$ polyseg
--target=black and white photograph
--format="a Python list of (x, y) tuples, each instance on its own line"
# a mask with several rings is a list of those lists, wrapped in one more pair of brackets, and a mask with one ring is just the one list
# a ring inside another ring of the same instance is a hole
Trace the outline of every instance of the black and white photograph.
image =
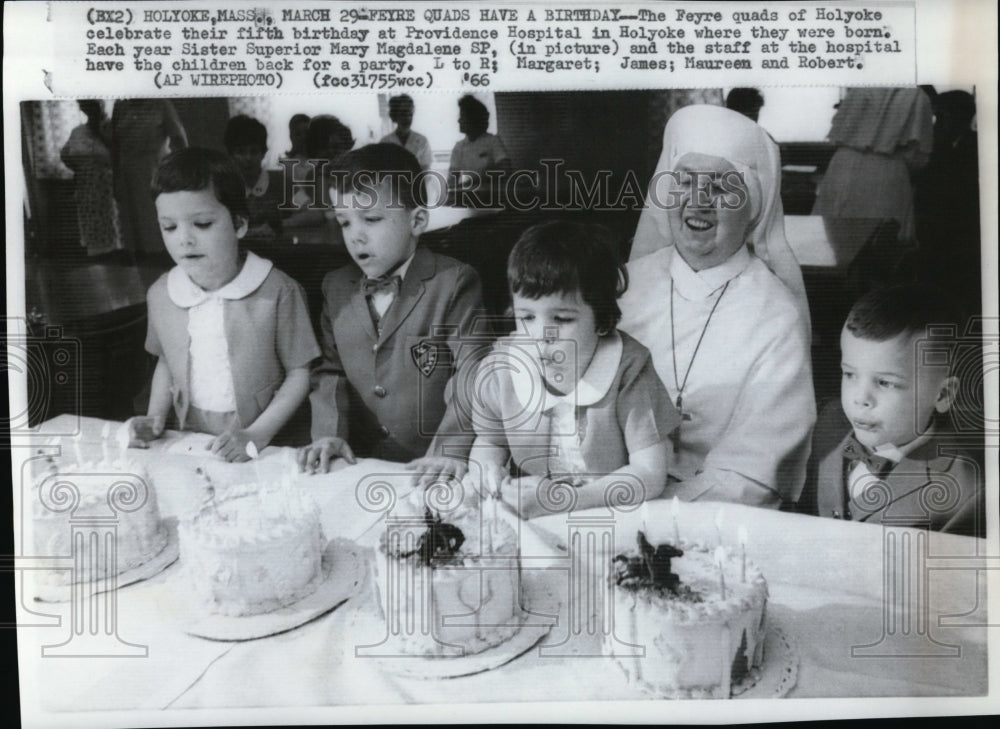
[[(4, 27), (7, 250), (6, 364), (9, 387), (13, 615), (23, 725), (152, 726), (329, 723), (521, 722), (690, 723), (997, 713), (998, 391), (995, 8), (985, 3), (630, 3), (318, 2), (252, 3), (6, 3)], [(67, 51), (10, 38), (34, 28), (42, 39), (56, 26), (65, 32)], [(968, 64), (944, 59), (963, 50), (946, 30), (970, 32)]]

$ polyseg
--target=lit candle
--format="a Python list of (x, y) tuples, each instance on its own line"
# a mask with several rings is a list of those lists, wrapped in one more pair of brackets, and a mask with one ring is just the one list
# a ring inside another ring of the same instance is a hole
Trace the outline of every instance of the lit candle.
[(725, 555), (726, 557), (724, 548), (720, 545), (716, 549), (714, 553), (715, 562), (719, 569), (720, 591), (722, 600), (726, 600), (726, 590), (724, 573)]
[(741, 525), (738, 529), (738, 538), (740, 547), (741, 561), (741, 582), (746, 583), (746, 553), (747, 531), (745, 527)]
[(718, 545), (721, 546), (722, 544), (722, 535), (723, 513), (723, 509), (720, 507), (716, 514), (714, 522), (717, 532), (717, 537)]
[(649, 521), (648, 508), (648, 501), (643, 501), (641, 505), (642, 530), (645, 535), (649, 537), (648, 525)]
[(119, 453), (119, 459), (123, 466), (125, 465), (127, 451), (130, 440), (128, 428), (124, 423), (118, 430), (116, 437)]
[(671, 503), (671, 513), (673, 522), (675, 543), (678, 547), (680, 545), (679, 524), (678, 520), (679, 512), (679, 500), (677, 496), (674, 496)]
[(111, 429), (111, 422), (106, 422), (102, 428), (101, 435), (101, 445), (103, 462), (109, 464), (111, 463), (110, 447)]
[(76, 461), (79, 465), (83, 465), (84, 462), (82, 449), (81, 446), (81, 436), (77, 435), (73, 440), (73, 446), (74, 454)]

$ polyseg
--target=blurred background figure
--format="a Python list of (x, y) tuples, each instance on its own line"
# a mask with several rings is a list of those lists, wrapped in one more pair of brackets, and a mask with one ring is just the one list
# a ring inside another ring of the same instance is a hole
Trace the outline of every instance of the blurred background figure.
[(297, 113), (292, 116), (288, 124), (291, 147), (285, 154), (285, 158), (305, 160), (307, 156), (306, 140), (311, 119), (308, 115), (301, 113)]
[(405, 94), (391, 97), (388, 103), (389, 118), (396, 124), (395, 130), (382, 138), (380, 142), (396, 144), (403, 147), (412, 153), (417, 159), (422, 170), (428, 170), (432, 162), (432, 151), (427, 138), (421, 134), (411, 129), (415, 107), (411, 97)]
[(267, 130), (260, 121), (245, 115), (237, 115), (227, 122), (224, 137), (224, 145), (228, 153), (236, 162), (245, 186), (249, 216), (247, 236), (254, 238), (272, 238), (281, 232), (281, 214), (282, 190), (280, 184), (274, 184), (267, 170), (263, 169), (263, 161), (267, 151)]
[(731, 90), (726, 97), (726, 107), (734, 111), (736, 111), (756, 122), (758, 121), (759, 113), (764, 104), (764, 98), (757, 88), (738, 87)]
[(968, 313), (981, 312), (980, 247), (980, 217), (977, 133), (974, 127), (976, 104), (974, 96), (966, 91), (954, 90), (933, 95), (934, 123), (934, 146), (928, 165), (919, 173), (915, 189), (916, 211), (916, 227), (921, 268), (919, 274), (923, 279), (936, 282), (962, 301)]
[[(307, 160), (294, 166), (290, 182), (295, 184), (290, 188), (285, 198), (299, 209), (283, 220), (284, 228), (306, 228), (327, 226), (327, 212), (332, 214), (328, 192), (330, 176), (336, 168), (336, 162), (345, 153), (354, 147), (355, 141), (351, 130), (336, 117), (331, 115), (317, 115), (312, 118), (307, 131), (306, 144)], [(328, 226), (338, 241), (342, 242), (338, 226), (334, 223)]]
[(162, 158), (171, 152), (187, 146), (187, 135), (174, 107), (169, 99), (123, 99), (115, 102), (112, 117), (112, 162), (114, 173), (115, 196), (118, 202), (124, 246), (140, 255), (158, 255), (164, 251), (155, 208), (150, 192), (152, 176)]
[(470, 95), (465, 95), (458, 102), (460, 113), (458, 121), (460, 130), (465, 136), (456, 143), (452, 151), (449, 167), (449, 186), (461, 189), (484, 189), (489, 187), (490, 181), (485, 174), (490, 171), (497, 171), (503, 174), (509, 173), (512, 168), (512, 162), (509, 154), (500, 137), (488, 132), (490, 113), (484, 104)]
[(88, 256), (107, 254), (120, 249), (122, 245), (118, 212), (114, 196), (111, 156), (110, 124), (100, 100), (79, 100), (78, 105), (87, 118), (87, 122), (74, 128), (60, 153), (61, 160), (74, 172), (74, 186), (73, 191), (77, 214), (81, 247), (85, 248)]
[(899, 239), (914, 239), (914, 204), (912, 176), (927, 163), (933, 146), (933, 118), (931, 102), (927, 94), (919, 88), (848, 88), (832, 119), (828, 140), (838, 146), (818, 187), (812, 214), (840, 218), (893, 219), (899, 224)]

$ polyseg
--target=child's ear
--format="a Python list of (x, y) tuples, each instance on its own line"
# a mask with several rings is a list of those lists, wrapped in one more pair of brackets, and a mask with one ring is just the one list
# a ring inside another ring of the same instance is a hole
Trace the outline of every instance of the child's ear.
[(422, 207), (415, 207), (410, 213), (411, 233), (415, 236), (419, 236), (423, 234), (428, 224), (429, 218), (429, 214), (426, 208)]
[(944, 379), (941, 384), (935, 403), (935, 410), (939, 413), (944, 413), (948, 412), (954, 403), (957, 396), (959, 384), (959, 379), (954, 376), (949, 376)]
[(240, 215), (233, 215), (232, 218), (233, 225), (238, 239), (242, 239), (248, 230), (248, 219)]

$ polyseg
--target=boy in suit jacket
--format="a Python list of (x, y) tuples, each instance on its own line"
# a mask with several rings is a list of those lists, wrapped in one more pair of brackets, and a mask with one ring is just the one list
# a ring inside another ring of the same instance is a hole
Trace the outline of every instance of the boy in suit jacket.
[(356, 455), (399, 461), (416, 461), (410, 465), (423, 474), (454, 471), (467, 456), (474, 436), (471, 428), (460, 427), (458, 407), (448, 407), (456, 379), (475, 371), (476, 352), (485, 352), (488, 346), (469, 346), (467, 337), (482, 306), (479, 277), (472, 267), (417, 246), (428, 221), (427, 211), (420, 203), (421, 168), (412, 154), (398, 145), (379, 143), (353, 151), (341, 158), (331, 191), (335, 198), (335, 214), (354, 264), (329, 273), (323, 283), (324, 306), (321, 318), (322, 362), (314, 371), (311, 397), (313, 443), (299, 452), (301, 468), (326, 472), (332, 458), (342, 457), (353, 464)]
[(872, 291), (853, 306), (841, 334), (842, 364), (841, 408), (827, 408), (819, 419), (814, 435), (810, 478), (813, 482), (815, 503), (807, 506), (822, 516), (985, 536), (983, 521), (984, 482), (979, 463), (966, 452), (950, 427), (948, 414), (958, 393), (959, 381), (953, 367), (958, 319), (941, 293), (923, 286), (907, 285)]

